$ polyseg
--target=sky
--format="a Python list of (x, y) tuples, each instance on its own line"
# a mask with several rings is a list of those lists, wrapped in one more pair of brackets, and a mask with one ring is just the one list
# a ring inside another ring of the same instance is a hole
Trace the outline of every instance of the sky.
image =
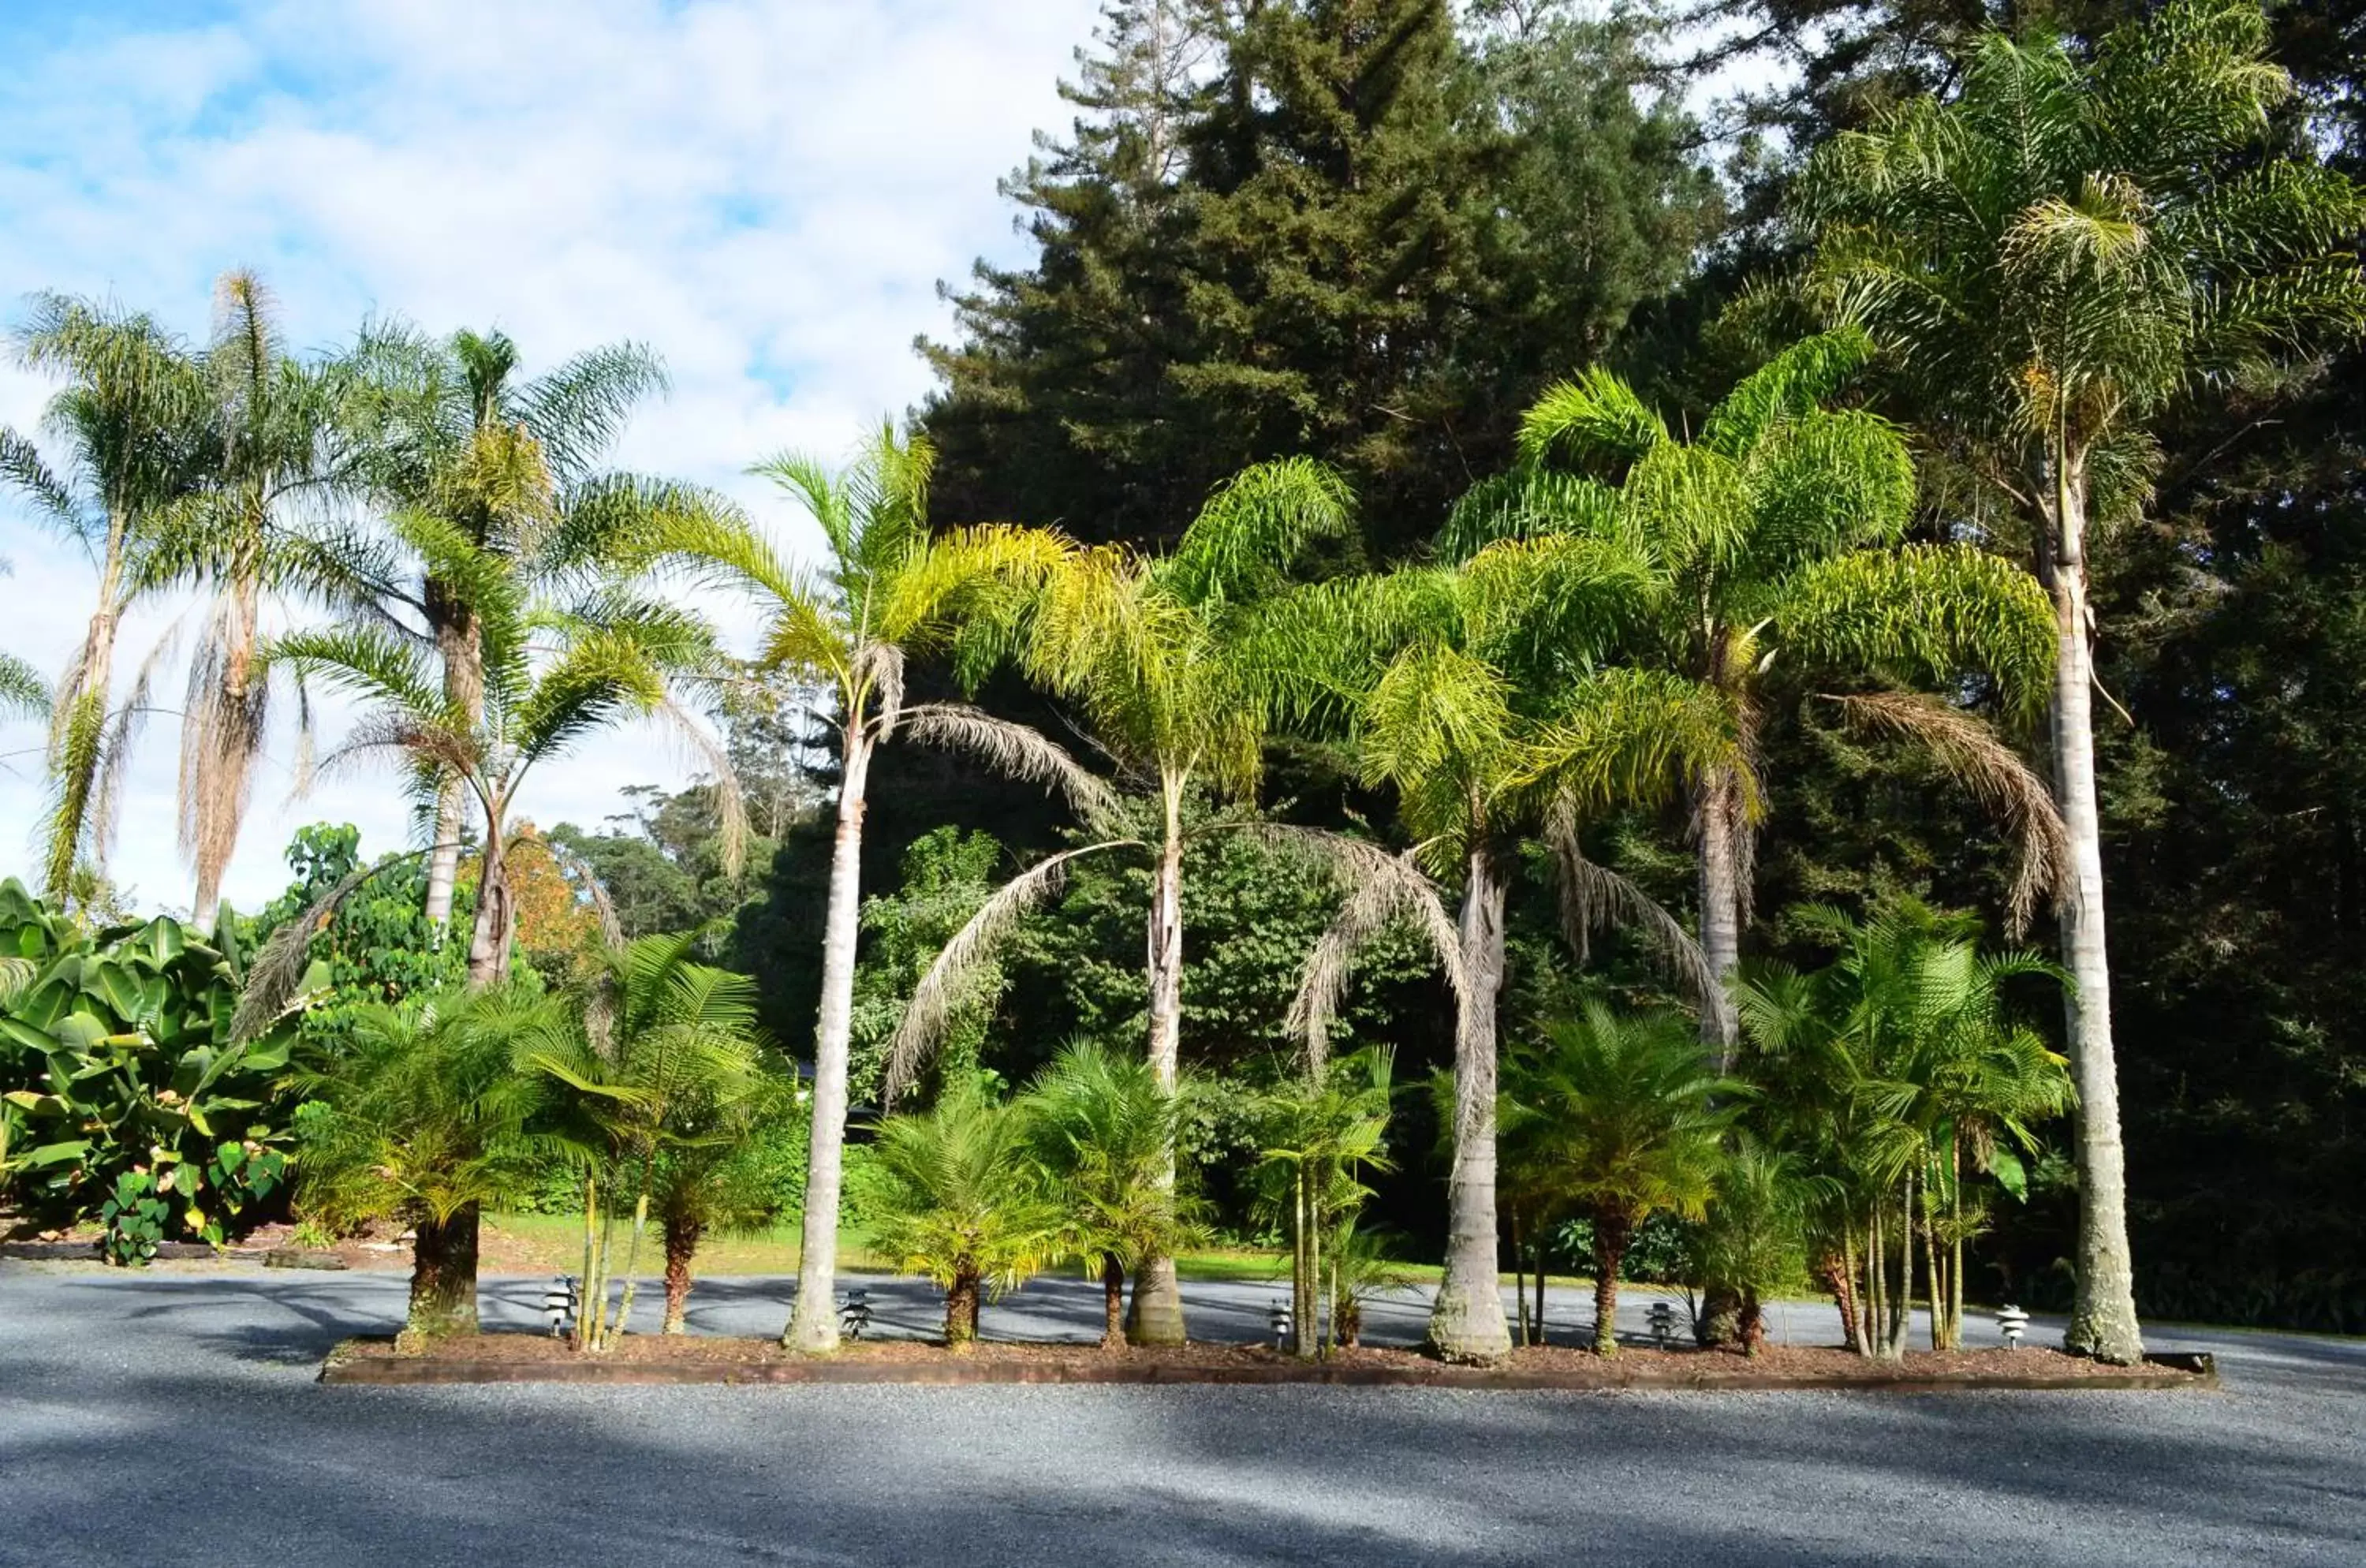
[[(672, 390), (637, 420), (614, 457), (618, 465), (724, 487), (798, 551), (816, 542), (794, 511), (742, 473), (749, 462), (787, 446), (840, 457), (869, 424), (911, 405), (930, 384), (912, 339), (951, 330), (939, 280), (962, 281), (975, 258), (1024, 254), (996, 181), (1028, 158), (1033, 130), (1067, 124), (1054, 86), (1095, 24), (1098, 0), (6, 0), (0, 13), (0, 300), (12, 321), (35, 289), (113, 298), (196, 338), (207, 330), (212, 278), (235, 265), (261, 271), (298, 344), (333, 347), (368, 317), (400, 316), (431, 332), (500, 327), (521, 344), (530, 371), (597, 344), (635, 338), (664, 356)], [(281, 855), (294, 828), (314, 820), (357, 824), (369, 854), (409, 841), (408, 809), (391, 776), (345, 773), (293, 798), (297, 741), (285, 727), (271, 739), (224, 894), (237, 908), (257, 908), (289, 881)], [(54, 671), (82, 635), (96, 587), (90, 562), (12, 501), (0, 501), (0, 648)], [(109, 870), (141, 909), (186, 908), (193, 890), (173, 831), (177, 719), (152, 716), (135, 753)], [(651, 731), (605, 739), (534, 778), (522, 810), (537, 822), (592, 825), (623, 808), (622, 785), (686, 783), (692, 762)], [(41, 791), (39, 726), (0, 723), (0, 874), (32, 878)], [(168, 629), (197, 619), (175, 602), (135, 615), (118, 649), (118, 693)], [(49, 384), (0, 364), (0, 422), (35, 437)], [(154, 705), (179, 706), (178, 661), (157, 665)], [(315, 716), (324, 750), (347, 716), (329, 708)]]

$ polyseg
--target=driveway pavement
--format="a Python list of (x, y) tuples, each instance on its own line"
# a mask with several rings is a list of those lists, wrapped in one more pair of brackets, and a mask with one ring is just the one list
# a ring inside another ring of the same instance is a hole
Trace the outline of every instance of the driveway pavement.
[[(2366, 1342), (2169, 1330), (2156, 1343), (2217, 1351), (2227, 1385), (2220, 1393), (1875, 1394), (1487, 1393), (1401, 1389), (1151, 1387), (324, 1388), (311, 1381), (321, 1353), (342, 1336), (391, 1329), (402, 1305), (400, 1277), (166, 1267), (130, 1276), (84, 1266), (0, 1262), (0, 1564), (622, 1564), (625, 1563), (1313, 1564), (1976, 1562), (1982, 1563), (2366, 1562)], [(988, 1310), (987, 1332), (1015, 1337), (1090, 1337), (1098, 1301), (1087, 1285), (1045, 1280)], [(692, 1323), (706, 1332), (776, 1333), (787, 1281), (743, 1278), (702, 1283)], [(1262, 1336), (1271, 1285), (1188, 1285), (1195, 1333), (1218, 1338)], [(927, 1332), (936, 1317), (930, 1293), (905, 1281), (861, 1281), (875, 1292), (882, 1331)], [(488, 1319), (530, 1324), (545, 1280), (488, 1280)], [(1797, 1307), (1775, 1328), (1806, 1343), (1835, 1337), (1829, 1310)], [(1420, 1305), (1376, 1313), (1375, 1337), (1417, 1337)], [(1558, 1292), (1547, 1316), (1557, 1338), (1576, 1333), (1591, 1311)], [(1621, 1320), (1639, 1330), (1651, 1295), (1638, 1292)]]

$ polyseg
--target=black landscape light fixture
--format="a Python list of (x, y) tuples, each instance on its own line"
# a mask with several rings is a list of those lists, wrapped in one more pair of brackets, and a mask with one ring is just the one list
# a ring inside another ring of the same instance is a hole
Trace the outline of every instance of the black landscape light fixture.
[(1662, 1350), (1667, 1349), (1674, 1329), (1674, 1309), (1669, 1302), (1662, 1299), (1653, 1301), (1648, 1314), (1649, 1327), (1656, 1348)]
[(578, 1283), (572, 1276), (556, 1275), (542, 1300), (542, 1309), (549, 1324), (549, 1333), (552, 1337), (561, 1337), (577, 1314), (578, 1300)]
[(851, 1341), (860, 1341), (873, 1320), (873, 1311), (867, 1290), (858, 1289), (850, 1292), (839, 1310), (842, 1335)]

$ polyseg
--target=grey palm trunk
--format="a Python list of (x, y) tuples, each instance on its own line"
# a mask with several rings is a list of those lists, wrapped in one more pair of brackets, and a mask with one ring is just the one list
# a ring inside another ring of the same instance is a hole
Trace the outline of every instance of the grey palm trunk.
[(839, 1337), (835, 1293), (835, 1258), (842, 1184), (851, 1008), (860, 906), (861, 852), (868, 771), (874, 749), (860, 713), (849, 716), (842, 750), (843, 764), (827, 913), (811, 1108), (808, 1174), (805, 1197), (797, 1294), (782, 1344), (792, 1349), (824, 1353), (838, 1348)]
[(1458, 1004), (1455, 1057), (1455, 1118), (1446, 1266), (1427, 1329), (1431, 1346), (1443, 1359), (1458, 1361), (1495, 1361), (1508, 1356), (1513, 1346), (1499, 1289), (1496, 1121), (1498, 998), (1504, 974), (1506, 891), (1491, 851), (1482, 841), (1470, 852), (1459, 935), (1466, 982)]
[(1731, 768), (1717, 768), (1707, 773), (1696, 786), (1696, 822), (1700, 907), (1700, 943), (1707, 965), (1718, 987), (1701, 1010), (1701, 1035), (1720, 1074), (1731, 1072), (1738, 1037), (1738, 1026), (1728, 990), (1738, 966), (1743, 892), (1741, 879), (1747, 856), (1741, 837), (1746, 830), (1740, 809), (1741, 781)]
[[(425, 594), (436, 621), (434, 633), (443, 671), (446, 700), (461, 707), (472, 727), (482, 722), (484, 703), (480, 624), (465, 607), (450, 602), (449, 592), (431, 579)], [(459, 840), (465, 807), (463, 782), (448, 773), (439, 787), (435, 839), (430, 850), (424, 914), (432, 928), (440, 930), (448, 920), (454, 900), (460, 851)]]
[(2133, 1268), (2126, 1224), (2124, 1161), (2118, 1105), (2091, 716), (2093, 675), (2086, 561), (2083, 553), (2086, 503), (2084, 475), (2073, 462), (2064, 466), (2056, 487), (2055, 552), (2043, 575), (2056, 606), (2057, 639), (2052, 721), (2056, 798), (2069, 841), (2072, 876), (2062, 916), (2062, 948), (2074, 984), (2065, 998), (2067, 1030), (2078, 1094), (2076, 1148), (2080, 1193), (2075, 1298), (2064, 1348), (2110, 1362), (2133, 1363), (2143, 1359), (2142, 1337), (2133, 1297)]
[[(1166, 829), (1157, 868), (1147, 930), (1148, 1019), (1149, 1033), (1147, 1059), (1161, 1090), (1173, 1095), (1178, 1083), (1183, 931), (1181, 906), (1182, 845), (1179, 826), (1180, 796), (1170, 790), (1166, 816)], [(1141, 1345), (1182, 1344), (1188, 1337), (1175, 1262), (1169, 1256), (1146, 1257), (1137, 1269), (1126, 1323), (1128, 1339)], [(1171, 1191), (1176, 1179), (1174, 1151), (1169, 1147), (1163, 1164), (1160, 1180)]]

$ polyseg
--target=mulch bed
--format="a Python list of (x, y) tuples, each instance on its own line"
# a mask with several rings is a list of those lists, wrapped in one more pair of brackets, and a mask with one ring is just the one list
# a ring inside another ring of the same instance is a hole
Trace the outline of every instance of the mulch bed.
[(1755, 1359), (1721, 1351), (1624, 1348), (1614, 1359), (1560, 1347), (1519, 1348), (1500, 1367), (1451, 1366), (1400, 1348), (1342, 1349), (1324, 1360), (1305, 1363), (1260, 1345), (1204, 1344), (1104, 1352), (1090, 1346), (986, 1342), (958, 1355), (935, 1343), (887, 1340), (852, 1344), (826, 1358), (791, 1354), (770, 1338), (628, 1336), (612, 1351), (586, 1356), (546, 1336), (510, 1333), (449, 1339), (418, 1355), (398, 1355), (389, 1338), (349, 1339), (331, 1353), (321, 1376), (324, 1382), (388, 1384), (523, 1382), (614, 1383), (1307, 1383), (1504, 1390), (1691, 1389), (1719, 1391), (1836, 1388), (1904, 1393), (1986, 1389), (2194, 1388), (2215, 1385), (2216, 1372), (2208, 1357), (2166, 1357), (2123, 1369), (2039, 1348), (1910, 1355), (1901, 1363), (1875, 1362), (1842, 1349), (1768, 1347)]

